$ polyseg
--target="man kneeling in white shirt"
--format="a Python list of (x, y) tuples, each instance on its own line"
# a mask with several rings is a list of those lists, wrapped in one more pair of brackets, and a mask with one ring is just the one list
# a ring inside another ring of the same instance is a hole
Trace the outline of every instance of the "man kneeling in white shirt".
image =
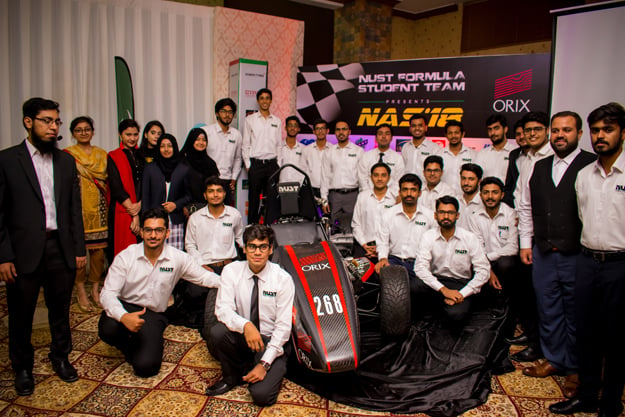
[(213, 396), (220, 395), (241, 384), (248, 383), (248, 388), (255, 404), (261, 406), (275, 404), (286, 371), (287, 359), (290, 345), (285, 345), (290, 335), (294, 293), (294, 286), (291, 276), (277, 264), (268, 261), (273, 251), (274, 233), (270, 226), (254, 224), (246, 229), (243, 236), (247, 260), (234, 262), (226, 266), (222, 271), (220, 287), (217, 296), (215, 313), (219, 322), (211, 328), (210, 335), (215, 348), (217, 358), (222, 364), (222, 378), (206, 389), (206, 395)]
[(103, 310), (99, 323), (99, 336), (105, 342), (118, 348), (132, 366), (136, 375), (142, 377), (149, 377), (158, 374), (162, 362), (163, 344), (163, 333), (169, 322), (164, 313), (168, 300), (174, 287), (180, 278), (207, 287), (217, 287), (219, 283), (219, 276), (201, 267), (191, 256), (165, 243), (169, 235), (168, 213), (159, 207), (145, 211), (141, 218), (141, 231), (142, 243), (131, 245), (116, 256), (108, 272), (100, 297)]
[(414, 268), (415, 274), (428, 287), (421, 285), (419, 289), (419, 298), (425, 303), (428, 299), (432, 300), (432, 289), (439, 294), (434, 308), (442, 307), (444, 315), (451, 321), (458, 324), (464, 323), (471, 310), (471, 301), (470, 296), (479, 293), (483, 285), (489, 280), (490, 266), (482, 245), (474, 234), (462, 228), (455, 226), (458, 215), (459, 204), (456, 198), (449, 196), (444, 196), (436, 200), (436, 207), (435, 218), (440, 228), (430, 229), (423, 234), (419, 251)]

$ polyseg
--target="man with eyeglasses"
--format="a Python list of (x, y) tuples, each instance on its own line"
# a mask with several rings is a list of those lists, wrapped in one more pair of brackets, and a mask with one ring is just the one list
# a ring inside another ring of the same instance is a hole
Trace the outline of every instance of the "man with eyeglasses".
[(567, 398), (576, 395), (578, 380), (578, 371), (576, 345), (576, 325), (574, 295), (577, 261), (581, 248), (580, 240), (582, 224), (579, 218), (576, 198), (575, 183), (579, 171), (596, 160), (596, 155), (579, 148), (579, 141), (582, 136), (582, 120), (576, 112), (560, 111), (551, 117), (550, 144), (554, 154), (535, 163), (531, 174), (521, 193), (521, 199), (518, 207), (520, 244), (520, 257), (522, 262), (532, 266), (532, 274), (538, 309), (540, 346), (546, 360), (523, 369), (523, 374), (534, 377), (544, 377), (557, 373), (566, 375), (563, 393)]
[(236, 187), (236, 181), (242, 169), (242, 137), (240, 132), (234, 127), (229, 127), (237, 110), (237, 104), (230, 98), (221, 98), (215, 105), (215, 115), (217, 122), (211, 125), (206, 128), (207, 138), (207, 153), (216, 163), (219, 170), (219, 176), (224, 182), (224, 188), (226, 192), (225, 203), (230, 206), (234, 206), (234, 195)]
[(438, 310), (442, 309), (444, 316), (457, 328), (465, 323), (471, 310), (472, 296), (480, 292), (483, 285), (489, 280), (490, 272), (490, 265), (485, 253), (484, 248), (476, 235), (463, 228), (456, 227), (459, 205), (457, 199), (451, 196), (444, 196), (436, 200), (436, 210), (434, 215), (439, 227), (431, 229), (423, 234), (414, 268), (414, 272), (420, 280), (417, 295), (420, 304)]
[(269, 261), (275, 239), (273, 230), (265, 225), (250, 225), (244, 233), (246, 261), (233, 262), (225, 267), (221, 276), (221, 284), (217, 295), (216, 308), (216, 317), (220, 321), (211, 328), (210, 335), (215, 348), (217, 358), (221, 363), (223, 377), (206, 389), (206, 395), (213, 396), (224, 394), (236, 386), (247, 383), (249, 391), (255, 404), (259, 406), (266, 406), (274, 404), (277, 398), (286, 369), (290, 345), (286, 343), (290, 337), (294, 292), (294, 285), (291, 276), (278, 265)]
[(258, 112), (248, 115), (245, 120), (242, 148), (242, 155), (244, 163), (248, 171), (249, 191), (248, 224), (258, 223), (260, 216), (260, 200), (261, 194), (265, 196), (269, 195), (269, 179), (279, 168), (278, 162), (280, 155), (280, 149), (282, 145), (282, 137), (281, 120), (270, 112), (270, 108), (272, 101), (272, 91), (266, 88), (262, 88), (257, 91), (256, 97), (259, 108)]
[(429, 155), (424, 162), (424, 175), (426, 182), (422, 190), (421, 195), (420, 204), (434, 212), (437, 199), (445, 195), (449, 195), (454, 196), (456, 193), (454, 189), (448, 184), (442, 181), (444, 163), (442, 157), (438, 155)]
[(397, 194), (398, 190), (398, 179), (402, 177), (404, 173), (404, 161), (401, 154), (390, 148), (393, 137), (392, 127), (388, 124), (382, 124), (376, 127), (376, 141), (377, 147), (365, 152), (360, 159), (358, 171), (359, 181), (359, 191), (371, 190), (374, 187), (370, 177), (370, 170), (373, 165), (377, 163), (384, 163), (391, 168), (391, 176), (389, 184), (389, 188), (393, 193)]
[(358, 193), (358, 164), (363, 153), (363, 149), (349, 140), (351, 131), (348, 124), (344, 121), (337, 121), (335, 127), (335, 133), (338, 143), (327, 151), (323, 159), (321, 173), (321, 197), (324, 204), (322, 208), (325, 213), (331, 213), (331, 223), (338, 231), (350, 233), (352, 219)]
[(75, 382), (78, 378), (77, 372), (67, 358), (72, 349), (69, 316), (72, 292), (76, 270), (85, 266), (86, 258), (79, 179), (74, 158), (57, 148), (59, 129), (62, 123), (59, 117), (59, 103), (37, 97), (27, 100), (23, 105), (23, 123), (28, 137), (20, 144), (0, 152), (0, 282), (6, 283), (9, 324), (9, 356), (15, 375), (15, 388), (18, 395), (31, 395), (34, 390), (33, 368), (34, 362), (34, 350), (31, 343), (32, 321), (41, 287), (43, 287), (48, 313), (51, 337), (49, 357), (54, 370), (64, 382)]
[(110, 267), (100, 295), (103, 311), (99, 321), (99, 336), (105, 342), (119, 349), (133, 368), (135, 374), (140, 377), (150, 377), (157, 374), (161, 368), (163, 349), (163, 333), (169, 322), (164, 313), (167, 308), (168, 299), (180, 278), (205, 287), (219, 287), (219, 276), (203, 267), (191, 256), (165, 243), (169, 235), (169, 218), (167, 213), (161, 206), (145, 211), (141, 217), (141, 235), (143, 242), (129, 246), (117, 255)]

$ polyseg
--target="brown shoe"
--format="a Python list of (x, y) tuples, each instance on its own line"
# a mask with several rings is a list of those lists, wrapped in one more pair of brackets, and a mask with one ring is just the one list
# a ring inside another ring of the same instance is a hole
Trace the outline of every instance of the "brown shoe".
[(525, 375), (533, 377), (543, 378), (557, 373), (557, 369), (552, 366), (549, 362), (545, 360), (545, 361), (539, 363), (535, 365), (524, 368), (522, 372)]
[(578, 374), (566, 375), (564, 386), (562, 390), (565, 397), (568, 398), (575, 398), (577, 394), (577, 391), (579, 383), (579, 378)]

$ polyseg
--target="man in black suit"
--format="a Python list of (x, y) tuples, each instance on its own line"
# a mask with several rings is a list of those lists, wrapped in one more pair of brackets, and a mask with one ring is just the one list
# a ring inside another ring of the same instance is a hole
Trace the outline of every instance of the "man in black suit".
[(0, 281), (6, 282), (9, 319), (9, 355), (15, 374), (15, 387), (18, 395), (30, 395), (34, 390), (33, 376), (34, 350), (31, 342), (32, 322), (40, 289), (43, 286), (52, 338), (49, 355), (52, 366), (62, 380), (72, 382), (78, 379), (77, 372), (67, 359), (72, 347), (69, 319), (69, 311), (76, 268), (84, 267), (86, 260), (80, 191), (75, 161), (71, 156), (57, 148), (58, 132), (62, 123), (59, 118), (59, 103), (42, 98), (31, 98), (23, 104), (23, 124), (28, 133), (27, 139), (20, 144), (0, 152)]

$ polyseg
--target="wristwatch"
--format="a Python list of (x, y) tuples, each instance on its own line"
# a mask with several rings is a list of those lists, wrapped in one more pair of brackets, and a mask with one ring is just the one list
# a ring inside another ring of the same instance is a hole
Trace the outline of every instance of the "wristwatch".
[(267, 372), (270, 370), (271, 366), (271, 364), (263, 360), (261, 360), (260, 363)]

